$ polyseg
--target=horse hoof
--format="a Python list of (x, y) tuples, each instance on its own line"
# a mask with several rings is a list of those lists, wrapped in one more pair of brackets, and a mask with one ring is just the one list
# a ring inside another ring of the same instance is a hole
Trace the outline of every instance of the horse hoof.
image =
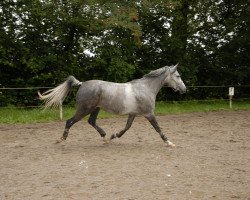
[(175, 144), (169, 141), (166, 141), (167, 147), (175, 147)]
[(110, 140), (105, 138), (103, 138), (104, 145), (105, 144), (109, 144), (110, 142)]
[(61, 138), (54, 143), (57, 144), (58, 144), (66, 140), (62, 137), (63, 138)]

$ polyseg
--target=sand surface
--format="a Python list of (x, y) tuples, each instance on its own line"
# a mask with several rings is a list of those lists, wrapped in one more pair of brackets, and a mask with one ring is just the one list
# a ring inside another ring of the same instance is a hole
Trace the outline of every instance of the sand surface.
[[(104, 145), (100, 136), (85, 120), (78, 123), (71, 128), (67, 141), (56, 145), (55, 141), (61, 137), (66, 122), (8, 125), (0, 125), (0, 200), (7, 200), (99, 200), (157, 200), (207, 199), (219, 200), (238, 199), (250, 200), (250, 111), (237, 111), (227, 112), (223, 111), (219, 112), (196, 113), (175, 115), (157, 116), (158, 122), (171, 141), (176, 144), (176, 148), (167, 148), (158, 135), (144, 117), (136, 118), (131, 128), (122, 138), (113, 140), (109, 145)], [(125, 126), (126, 118), (117, 118), (113, 119), (98, 119), (98, 124), (106, 131), (108, 136), (120, 130)]]

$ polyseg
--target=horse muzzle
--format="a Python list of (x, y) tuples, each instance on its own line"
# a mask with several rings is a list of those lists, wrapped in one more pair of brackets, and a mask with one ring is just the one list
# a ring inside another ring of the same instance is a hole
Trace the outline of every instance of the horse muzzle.
[(186, 90), (186, 86), (181, 86), (175, 89), (175, 91), (177, 91), (181, 94), (182, 94), (186, 93), (187, 89)]
[(182, 94), (183, 94), (187, 92), (186, 86), (184, 89), (179, 92)]

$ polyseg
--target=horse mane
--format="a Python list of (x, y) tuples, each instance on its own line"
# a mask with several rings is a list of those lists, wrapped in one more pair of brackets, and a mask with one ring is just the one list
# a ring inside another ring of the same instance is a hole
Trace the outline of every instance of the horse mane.
[(150, 77), (157, 77), (161, 75), (166, 72), (167, 68), (168, 67), (164, 67), (160, 68), (156, 70), (154, 70), (150, 72), (149, 73), (144, 75), (143, 77), (147, 77), (145, 78)]

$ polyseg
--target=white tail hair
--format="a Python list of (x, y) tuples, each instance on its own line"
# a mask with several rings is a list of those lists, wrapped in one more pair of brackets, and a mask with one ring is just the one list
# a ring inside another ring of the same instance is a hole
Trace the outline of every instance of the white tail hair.
[(68, 94), (72, 86), (79, 86), (83, 83), (79, 81), (73, 76), (69, 76), (65, 82), (54, 88), (46, 91), (42, 94), (38, 91), (38, 95), (40, 100), (44, 100), (45, 104), (45, 108), (53, 107), (57, 107), (61, 105)]

